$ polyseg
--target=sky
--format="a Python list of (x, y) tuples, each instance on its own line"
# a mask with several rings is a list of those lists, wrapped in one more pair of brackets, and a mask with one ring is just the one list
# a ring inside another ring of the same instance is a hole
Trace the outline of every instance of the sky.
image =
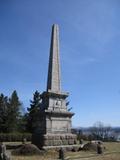
[(120, 0), (43, 0), (0, 0), (0, 93), (4, 93), (5, 95), (10, 96), (13, 90), (17, 90), (18, 95), (25, 108), (29, 107), (30, 101), (34, 92), (38, 89), (41, 93), (46, 90), (47, 77), (48, 63), (50, 44), (51, 28), (54, 23), (59, 25), (60, 43), (60, 55), (61, 71), (62, 91), (67, 91), (70, 95), (68, 99), (70, 102), (68, 108), (72, 107), (71, 111), (75, 113), (74, 117), (72, 119), (72, 125), (75, 127), (85, 127), (92, 126), (95, 122), (100, 121), (107, 125), (116, 126), (120, 126), (120, 19)]

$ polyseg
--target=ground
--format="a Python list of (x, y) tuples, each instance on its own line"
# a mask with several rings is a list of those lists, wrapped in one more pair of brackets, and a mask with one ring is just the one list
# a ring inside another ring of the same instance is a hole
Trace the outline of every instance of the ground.
[[(104, 143), (104, 145), (106, 148), (106, 149), (103, 154), (104, 155), (97, 155), (96, 152), (87, 151), (71, 152), (65, 152), (65, 159), (68, 160), (75, 160), (73, 159), (78, 160), (120, 160), (120, 143), (114, 142), (106, 142), (108, 143)], [(52, 151), (47, 152), (49, 153), (42, 155), (44, 156), (12, 156), (12, 160), (57, 160), (58, 158), (58, 152), (55, 152), (54, 150)]]

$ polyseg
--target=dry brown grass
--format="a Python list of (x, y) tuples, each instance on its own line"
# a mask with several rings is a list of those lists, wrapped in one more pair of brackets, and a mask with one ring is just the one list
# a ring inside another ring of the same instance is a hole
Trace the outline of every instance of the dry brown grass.
[(67, 158), (73, 160), (71, 159), (86, 160), (120, 160), (120, 143), (114, 142), (110, 142), (112, 143), (104, 143), (105, 148), (106, 148), (103, 154), (104, 155), (99, 155), (95, 153), (97, 152), (84, 151), (76, 152), (72, 153), (74, 152), (67, 152), (66, 155)]
[[(106, 148), (106, 149), (103, 155), (97, 155), (96, 152), (85, 151), (75, 152), (65, 152), (65, 159), (72, 160), (76, 159), (77, 160), (120, 160), (120, 143), (110, 142), (112, 143), (104, 143), (104, 144)], [(48, 152), (44, 155), (38, 156), (12, 156), (12, 160), (57, 160), (58, 158), (58, 152), (57, 152), (53, 150)]]
[(55, 160), (55, 158), (50, 158), (38, 156), (28, 156), (30, 157), (26, 156), (19, 156), (21, 157), (17, 156), (15, 156), (11, 158), (13, 159), (11, 160)]
[(54, 151), (49, 151), (43, 155), (29, 156), (18, 156), (12, 155), (12, 160), (53, 160), (58, 159), (58, 153), (57, 152), (53, 150)]

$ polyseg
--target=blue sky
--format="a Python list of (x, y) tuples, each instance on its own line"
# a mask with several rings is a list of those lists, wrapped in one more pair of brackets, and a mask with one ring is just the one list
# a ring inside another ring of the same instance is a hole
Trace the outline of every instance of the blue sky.
[(16, 89), (21, 100), (26, 108), (29, 106), (29, 101), (32, 97), (33, 92), (36, 90), (43, 92), (46, 88), (48, 63), (51, 29), (52, 23), (58, 23), (60, 30), (60, 51), (61, 63), (62, 85), (62, 90), (70, 93), (69, 99), (70, 103), (69, 107), (73, 107), (72, 111), (76, 113), (73, 119), (73, 126), (92, 126), (97, 120), (113, 126), (120, 126), (120, 20), (119, 22), (120, 14), (120, 0), (42, 0), (0, 0), (0, 70), (1, 68), (0, 77), (0, 92), (10, 96), (11, 92)]

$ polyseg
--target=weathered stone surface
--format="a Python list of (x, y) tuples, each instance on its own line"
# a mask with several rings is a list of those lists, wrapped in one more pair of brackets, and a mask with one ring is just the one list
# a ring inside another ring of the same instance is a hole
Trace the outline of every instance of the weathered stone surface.
[(48, 75), (47, 88), (47, 92), (48, 90), (55, 91), (60, 91), (61, 86), (60, 81), (60, 66), (59, 62), (60, 64), (59, 59), (59, 29), (58, 25), (53, 25), (52, 30), (51, 40), (50, 53), (49, 62)]
[[(39, 147), (44, 146), (53, 146), (68, 145), (72, 145), (76, 144), (76, 135), (71, 134), (67, 135), (63, 134), (64, 135), (60, 134), (62, 135), (58, 134), (59, 135), (55, 134), (45, 134), (47, 135), (43, 135), (43, 137), (40, 137), (38, 142)], [(41, 140), (42, 138), (42, 142)], [(35, 135), (36, 137), (36, 134)], [(38, 138), (37, 139), (38, 141)]]

